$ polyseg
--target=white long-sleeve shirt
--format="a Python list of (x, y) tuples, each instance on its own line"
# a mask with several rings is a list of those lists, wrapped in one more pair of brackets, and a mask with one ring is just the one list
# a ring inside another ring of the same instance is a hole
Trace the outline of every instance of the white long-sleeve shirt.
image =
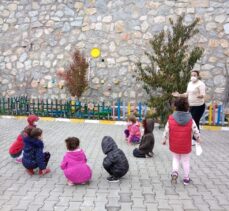
[[(193, 135), (196, 139), (197, 141), (200, 137), (200, 133), (198, 129), (194, 120), (192, 120), (192, 137)], [(169, 139), (169, 122), (167, 122), (165, 128), (163, 135), (163, 140), (165, 140), (167, 142)]]

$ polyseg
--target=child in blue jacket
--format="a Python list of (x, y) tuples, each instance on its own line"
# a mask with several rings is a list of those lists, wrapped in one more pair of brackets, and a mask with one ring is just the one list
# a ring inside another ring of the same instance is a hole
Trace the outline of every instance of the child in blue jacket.
[(23, 166), (25, 167), (28, 174), (32, 175), (34, 174), (34, 170), (35, 168), (39, 168), (39, 175), (43, 175), (49, 173), (50, 169), (46, 167), (50, 158), (50, 153), (48, 152), (43, 152), (44, 145), (42, 139), (42, 130), (39, 128), (29, 128), (25, 131), (28, 135), (28, 136), (24, 138), (24, 151), (22, 161)]

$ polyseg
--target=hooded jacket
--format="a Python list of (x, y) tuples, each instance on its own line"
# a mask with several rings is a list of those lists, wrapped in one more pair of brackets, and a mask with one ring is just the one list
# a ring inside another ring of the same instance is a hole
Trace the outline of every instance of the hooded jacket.
[(38, 167), (41, 170), (45, 169), (46, 167), (45, 159), (43, 151), (44, 145), (42, 141), (38, 139), (27, 136), (27, 137), (24, 138), (24, 150), (23, 155), (22, 162), (25, 168), (29, 169), (33, 169)]
[(154, 145), (155, 141), (153, 133), (154, 125), (154, 121), (151, 119), (147, 119), (143, 121), (144, 133), (144, 134), (141, 140), (139, 147), (140, 152), (144, 154), (148, 154), (153, 152)]
[(62, 162), (60, 167), (64, 172), (66, 178), (76, 184), (78, 184), (86, 182), (90, 180), (92, 175), (92, 172), (90, 168), (87, 164), (87, 160), (85, 154), (82, 149), (77, 149), (77, 150), (65, 152), (67, 153), (65, 154)]
[(111, 175), (119, 178), (123, 176), (128, 172), (129, 168), (128, 160), (127, 159), (124, 153), (121, 149), (119, 149), (114, 140), (109, 136), (105, 136), (102, 141), (102, 149), (103, 153), (107, 155), (104, 159), (103, 162), (103, 166)]
[(34, 122), (39, 120), (39, 117), (34, 115), (30, 115), (29, 117), (28, 115), (27, 122), (29, 123), (22, 132), (18, 135), (16, 140), (12, 143), (9, 149), (9, 154), (13, 155), (17, 154), (23, 150), (24, 145), (23, 138), (28, 135), (24, 132), (27, 128), (33, 127), (32, 128), (37, 126), (33, 124), (35, 123)]
[(191, 148), (192, 130), (192, 117), (190, 113), (188, 112), (175, 111), (172, 115), (169, 116), (169, 142), (170, 150), (175, 153), (180, 154), (186, 154), (191, 152)]
[(27, 119), (27, 121), (29, 125), (30, 126), (35, 127), (34, 122), (38, 121), (39, 119), (39, 117), (35, 115), (29, 115)]

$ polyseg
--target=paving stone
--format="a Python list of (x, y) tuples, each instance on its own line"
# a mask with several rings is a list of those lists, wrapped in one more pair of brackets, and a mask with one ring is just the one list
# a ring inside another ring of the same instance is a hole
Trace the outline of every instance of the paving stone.
[[(35, 210), (43, 211), (52, 210), (85, 211), (94, 210), (105, 211), (122, 210), (154, 210), (167, 211), (171, 210), (180, 211), (178, 210), (192, 211), (196, 210), (205, 211), (228, 210), (229, 187), (226, 185), (229, 179), (228, 167), (225, 163), (225, 158), (226, 150), (223, 146), (227, 144), (228, 134), (217, 131), (220, 135), (221, 139), (217, 139), (218, 135), (213, 131), (201, 131), (204, 140), (203, 147), (206, 153), (197, 158), (193, 153), (191, 159), (191, 169), (190, 174), (193, 180), (193, 184), (185, 187), (182, 182), (182, 178), (178, 178), (178, 184), (172, 186), (170, 182), (171, 162), (171, 155), (167, 148), (159, 144), (155, 144), (155, 157), (152, 159), (137, 159), (132, 156), (132, 152), (135, 146), (128, 146), (123, 140), (123, 134), (124, 126), (117, 126), (86, 124), (75, 124), (59, 122), (48, 122), (40, 121), (40, 127), (44, 129), (44, 136), (45, 148), (50, 151), (52, 155), (49, 165), (52, 171), (49, 175), (42, 177), (35, 175), (32, 177), (26, 174), (22, 166), (13, 163), (7, 152), (9, 144), (17, 135), (25, 121), (21, 120), (8, 120), (0, 118), (0, 123), (2, 142), (0, 149), (0, 153), (2, 158), (0, 165), (0, 211), (15, 210)], [(84, 149), (88, 159), (88, 164), (93, 168), (93, 175), (92, 180), (89, 185), (79, 185), (71, 187), (67, 185), (66, 180), (59, 166), (65, 152), (64, 139), (72, 132), (81, 139), (81, 147)], [(106, 181), (107, 173), (102, 167), (103, 155), (100, 144), (103, 136), (109, 133), (117, 142), (117, 143), (127, 156), (130, 164), (130, 169), (126, 176), (118, 183), (112, 184)], [(162, 130), (155, 129), (154, 134), (156, 140), (160, 140), (162, 135)], [(85, 131), (91, 131), (86, 134)]]

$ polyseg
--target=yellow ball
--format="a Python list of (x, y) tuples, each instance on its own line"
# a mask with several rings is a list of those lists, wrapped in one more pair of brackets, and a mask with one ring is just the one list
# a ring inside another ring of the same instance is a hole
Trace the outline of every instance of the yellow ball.
[(94, 58), (98, 58), (100, 56), (101, 52), (99, 48), (95, 48), (91, 49), (91, 53), (90, 51), (92, 57)]

